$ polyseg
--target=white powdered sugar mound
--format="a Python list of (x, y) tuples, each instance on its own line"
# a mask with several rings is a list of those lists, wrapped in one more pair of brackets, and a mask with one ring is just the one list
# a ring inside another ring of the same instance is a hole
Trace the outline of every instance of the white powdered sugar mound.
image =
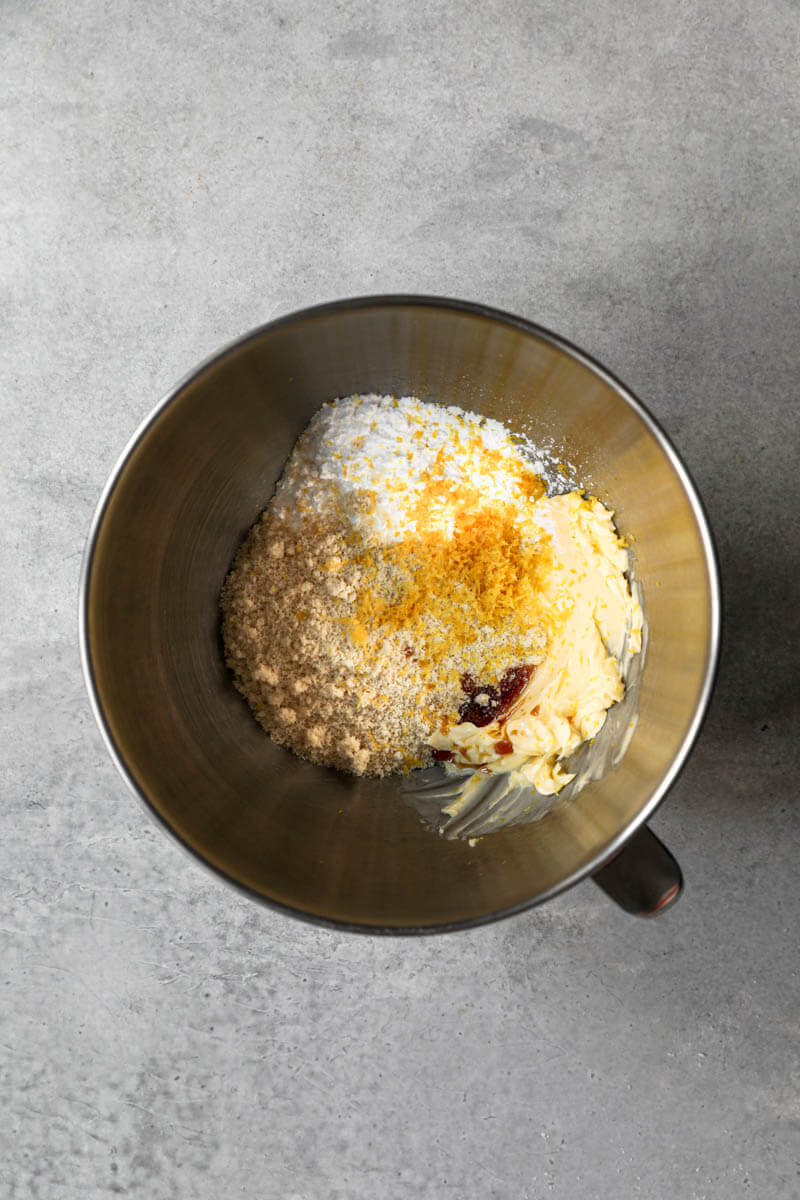
[[(487, 504), (520, 501), (519, 471), (521, 464), (529, 471), (532, 465), (501, 423), (452, 406), (446, 407), (408, 397), (368, 395), (346, 397), (322, 405), (297, 443), (289, 468), (277, 486), (273, 509), (290, 521), (292, 514), (324, 513), (334, 491), (340, 506), (352, 500), (349, 516), (360, 530), (387, 544), (415, 529), (413, 505), (434, 480), (466, 483), (481, 494)], [(453, 515), (442, 508), (442, 530)], [(370, 496), (368, 508), (358, 501)]]

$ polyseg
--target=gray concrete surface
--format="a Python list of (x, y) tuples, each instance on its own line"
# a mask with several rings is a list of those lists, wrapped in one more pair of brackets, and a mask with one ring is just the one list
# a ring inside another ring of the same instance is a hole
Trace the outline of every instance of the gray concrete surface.
[[(0, 8), (0, 277), (2, 281), (2, 829), (0, 1194), (21, 1200), (249, 1196), (270, 1200), (496, 1197), (502, 1200), (793, 1197), (800, 1191), (797, 855), (798, 514), (798, 7), (787, 0), (689, 4), (488, 0), (483, 5), (295, 2), (6, 3)], [(624, 917), (589, 882), (538, 911), (469, 934), (396, 942), (324, 932), (261, 910), (215, 882), (150, 825), (109, 762), (87, 706), (76, 647), (76, 592), (83, 541), (99, 490), (129, 433), (174, 380), (219, 344), (276, 313), (325, 299), (380, 290), (428, 291), (486, 301), (541, 321), (597, 354), (649, 403), (694, 470), (718, 538), (725, 583), (726, 645), (712, 712), (688, 768), (653, 824), (682, 860), (688, 889), (678, 908), (651, 924)]]

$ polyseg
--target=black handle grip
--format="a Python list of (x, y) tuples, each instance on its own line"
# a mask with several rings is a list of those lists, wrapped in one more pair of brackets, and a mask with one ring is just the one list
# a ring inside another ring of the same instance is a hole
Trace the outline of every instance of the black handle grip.
[(608, 896), (627, 912), (642, 917), (651, 917), (659, 914), (676, 902), (683, 888), (683, 878), (679, 865), (667, 848), (646, 826), (642, 826), (626, 843), (620, 852), (592, 877)]

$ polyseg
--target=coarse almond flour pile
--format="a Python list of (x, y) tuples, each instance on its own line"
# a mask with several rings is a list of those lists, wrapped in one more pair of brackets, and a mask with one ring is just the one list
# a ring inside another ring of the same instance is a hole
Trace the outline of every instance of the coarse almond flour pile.
[(239, 688), (269, 735), (304, 758), (360, 775), (379, 776), (441, 761), (485, 771), (509, 770), (546, 793), (558, 790), (569, 778), (559, 761), (601, 726), (606, 710), (624, 692), (615, 657), (626, 635), (634, 652), (642, 621), (624, 575), (628, 556), (613, 527), (611, 512), (578, 492), (552, 497), (503, 425), (463, 410), (407, 399), (365, 394), (325, 403), (298, 440), (272, 499), (236, 557), (221, 598), (225, 652)]

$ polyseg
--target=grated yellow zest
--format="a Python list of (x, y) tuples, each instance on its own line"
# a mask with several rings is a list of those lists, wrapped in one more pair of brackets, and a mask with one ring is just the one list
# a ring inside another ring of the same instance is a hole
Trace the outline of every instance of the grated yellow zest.
[(444, 660), (458, 658), (475, 640), (477, 625), (498, 635), (497, 661), (487, 661), (487, 668), (499, 669), (530, 654), (530, 629), (544, 626), (545, 608), (541, 600), (541, 585), (553, 558), (545, 540), (534, 545), (523, 533), (520, 508), (544, 494), (544, 486), (534, 473), (522, 469), (518, 480), (521, 503), (484, 503), (480, 493), (458, 481), (440, 478), (446, 463), (442, 454), (408, 508), (413, 529), (394, 545), (365, 549), (359, 559), (364, 581), (357, 598), (355, 615), (350, 622), (351, 638), (360, 645), (366, 645), (369, 630), (404, 634), (414, 646), (414, 657), (425, 675), (440, 674)]

